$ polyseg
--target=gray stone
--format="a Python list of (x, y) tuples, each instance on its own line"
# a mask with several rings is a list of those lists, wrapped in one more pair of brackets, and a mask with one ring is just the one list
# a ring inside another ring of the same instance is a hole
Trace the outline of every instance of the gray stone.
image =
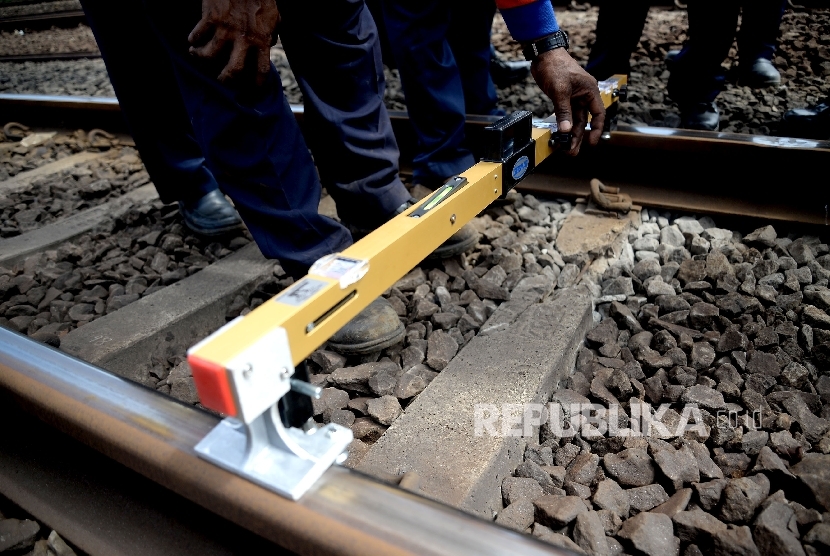
[(580, 497), (573, 496), (546, 495), (532, 500), (536, 508), (536, 521), (542, 524), (555, 529), (563, 527), (574, 521), (579, 514), (589, 511), (585, 503)]
[(726, 478), (736, 478), (742, 476), (749, 466), (751, 462), (751, 458), (745, 454), (739, 453), (724, 452), (722, 453), (716, 453), (713, 459), (723, 472)]
[(686, 440), (685, 445), (689, 447), (697, 462), (700, 476), (705, 479), (718, 479), (723, 478), (723, 472), (714, 462), (711, 458), (708, 449), (703, 443), (692, 440)]
[(826, 329), (830, 329), (830, 316), (824, 311), (812, 305), (805, 305), (801, 315), (804, 322), (814, 328)]
[(830, 421), (816, 416), (811, 411), (801, 396), (791, 396), (785, 400), (782, 404), (786, 410), (800, 426), (807, 440), (812, 443), (817, 443), (821, 438), (830, 428)]
[(775, 240), (777, 237), (777, 232), (771, 225), (757, 229), (743, 238), (744, 243), (757, 243), (765, 247), (769, 247), (771, 248), (775, 246)]
[(349, 401), (349, 396), (347, 392), (334, 388), (323, 388), (321, 396), (319, 399), (312, 398), (312, 402), (313, 412), (315, 416), (320, 415), (327, 409), (332, 410), (345, 408)]
[(725, 521), (739, 524), (751, 522), (756, 510), (760, 504), (769, 494), (770, 484), (768, 479), (762, 474), (729, 480), (723, 492), (723, 502), (720, 514)]
[(793, 532), (789, 527), (790, 521), (795, 522), (795, 516), (793, 510), (785, 504), (780, 502), (772, 502), (757, 517), (753, 526), (753, 534), (755, 542), (761, 554), (766, 555), (805, 556), (803, 548)]
[(672, 556), (678, 554), (679, 548), (676, 544), (673, 534), (672, 520), (667, 515), (643, 512), (625, 521), (617, 536), (626, 541), (635, 549), (649, 556)]
[(713, 251), (706, 256), (706, 271), (707, 277), (713, 280), (721, 279), (727, 276), (734, 276), (735, 272), (732, 266), (725, 255), (719, 251)]
[(604, 466), (609, 475), (622, 485), (638, 487), (648, 485), (654, 481), (655, 473), (654, 464), (645, 449), (637, 448), (623, 450), (623, 451), (617, 454), (607, 454), (603, 459)]
[[(645, 259), (635, 264), (631, 272), (642, 282), (651, 277), (654, 276), (660, 275), (661, 269), (659, 262), (655, 259)], [(830, 307), (830, 295), (828, 295), (828, 307)]]
[(697, 462), (691, 449), (684, 445), (680, 450), (666, 449), (658, 451), (654, 454), (654, 461), (666, 477), (671, 481), (674, 486), (675, 490), (682, 488), (685, 483), (690, 483), (699, 482), (700, 478)]
[(700, 506), (706, 511), (710, 511), (718, 505), (721, 499), (723, 490), (728, 482), (728, 479), (718, 479), (703, 483), (695, 483), (693, 486), (697, 493)]
[(754, 542), (750, 528), (747, 526), (741, 526), (717, 531), (712, 535), (712, 550), (713, 556), (760, 556), (760, 552)]
[(790, 468), (790, 471), (809, 489), (817, 503), (821, 507), (826, 511), (830, 511), (830, 455), (809, 453), (805, 454), (804, 459)]
[(696, 404), (700, 407), (713, 412), (726, 407), (722, 394), (712, 388), (700, 384), (689, 387), (685, 390), (681, 396), (681, 401), (690, 404)]
[(402, 410), (397, 397), (390, 395), (385, 395), (379, 398), (367, 401), (367, 411), (370, 416), (383, 425), (390, 425), (401, 415)]
[(590, 556), (610, 556), (610, 553), (606, 538), (604, 527), (596, 511), (588, 511), (580, 514), (576, 517), (573, 534), (574, 541), (584, 552)]
[(437, 376), (436, 372), (432, 371), (424, 365), (418, 364), (401, 374), (395, 387), (394, 395), (401, 399), (408, 399), (420, 394), (433, 379)]
[(0, 519), (0, 552), (18, 550), (23, 550), (33, 546), (40, 527), (35, 521), (29, 520), (7, 519)]
[(555, 485), (551, 476), (536, 463), (532, 461), (525, 461), (516, 468), (516, 476), (519, 477), (531, 478), (537, 481), (543, 489), (546, 494), (554, 494), (561, 484)]
[(713, 325), (715, 319), (719, 314), (719, 309), (715, 306), (711, 304), (703, 302), (699, 302), (691, 306), (689, 314), (689, 322), (691, 326), (698, 329), (709, 328)]
[(674, 288), (669, 284), (665, 283), (660, 276), (651, 277), (646, 285), (646, 289), (647, 295), (651, 298), (661, 295), (676, 295)]
[(830, 524), (826, 523), (816, 523), (807, 533), (804, 537), (804, 542), (812, 545), (826, 553), (830, 550)]
[(547, 543), (559, 548), (573, 552), (577, 554), (583, 554), (582, 549), (566, 535), (556, 532), (545, 526), (538, 523), (534, 523), (533, 528), (533, 536)]
[(505, 507), (522, 500), (526, 500), (531, 502), (544, 496), (543, 489), (536, 480), (530, 478), (506, 477), (502, 483), (502, 495)]
[(693, 492), (691, 488), (678, 489), (670, 499), (656, 507), (651, 511), (655, 513), (662, 513), (670, 517), (670, 518), (682, 511), (685, 511), (691, 499)]
[(685, 244), (685, 238), (676, 224), (671, 226), (668, 226), (662, 229), (660, 235), (661, 235), (660, 242), (663, 245), (667, 245), (675, 247), (683, 247)]
[(626, 295), (624, 296), (635, 295), (632, 279), (629, 277), (621, 276), (610, 281), (602, 290), (603, 295)]
[(596, 512), (598, 516), (607, 536), (614, 536), (622, 525), (623, 521), (614, 511), (601, 509)]
[(775, 454), (769, 446), (763, 446), (759, 451), (753, 471), (754, 472), (764, 472), (768, 473), (772, 476), (779, 474), (789, 477), (794, 477), (779, 456)]
[(679, 512), (672, 519), (675, 526), (675, 532), (682, 542), (701, 544), (708, 543), (711, 538), (717, 531), (726, 530), (728, 526), (710, 514), (695, 508), (694, 510)]
[(703, 234), (704, 229), (698, 221), (692, 217), (684, 217), (686, 216), (675, 219), (674, 223), (683, 234)]
[(629, 512), (630, 505), (628, 493), (623, 489), (614, 481), (610, 479), (607, 479), (598, 483), (597, 487), (592, 499), (594, 505), (601, 509), (611, 510), (622, 519), (627, 519)]
[(459, 348), (458, 343), (448, 334), (440, 330), (436, 330), (429, 336), (428, 341), (427, 355), (426, 364), (437, 371), (441, 371), (448, 365), (450, 360), (455, 356)]
[(751, 430), (745, 433), (744, 432), (741, 442), (741, 447), (744, 453), (748, 455), (757, 455), (760, 451), (767, 443), (770, 435), (767, 432), (759, 430)]
[(500, 525), (519, 532), (523, 532), (534, 523), (535, 508), (532, 502), (526, 499), (520, 499), (508, 506), (497, 515), (495, 522)]
[(634, 514), (651, 510), (669, 500), (669, 497), (664, 488), (659, 484), (652, 484), (633, 488), (625, 490), (628, 495), (630, 506), (630, 513)]
[(566, 479), (584, 485), (590, 485), (593, 481), (597, 471), (599, 460), (597, 455), (589, 453), (582, 453), (576, 457), (572, 464), (567, 469)]

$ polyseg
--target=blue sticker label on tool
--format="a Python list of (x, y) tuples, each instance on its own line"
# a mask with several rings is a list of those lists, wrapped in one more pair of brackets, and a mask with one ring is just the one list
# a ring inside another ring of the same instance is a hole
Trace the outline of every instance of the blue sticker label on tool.
[(511, 173), (514, 180), (518, 180), (522, 178), (526, 173), (529, 167), (529, 160), (527, 156), (521, 156), (516, 162)]

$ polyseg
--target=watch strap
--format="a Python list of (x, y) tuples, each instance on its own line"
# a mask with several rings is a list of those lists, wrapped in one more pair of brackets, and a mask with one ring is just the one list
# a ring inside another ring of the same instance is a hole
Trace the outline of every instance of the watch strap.
[(523, 53), (526, 59), (530, 61), (534, 60), (540, 55), (545, 52), (559, 48), (563, 48), (568, 49), (569, 45), (568, 37), (565, 31), (560, 30), (552, 34), (523, 45)]

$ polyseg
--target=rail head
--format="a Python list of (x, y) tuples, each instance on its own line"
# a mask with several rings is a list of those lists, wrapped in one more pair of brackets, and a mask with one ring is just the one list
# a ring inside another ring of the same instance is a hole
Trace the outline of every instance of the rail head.
[(568, 554), (529, 536), (522, 535), (342, 467), (331, 467), (302, 499), (295, 503), (198, 458), (193, 448), (220, 420), (215, 416), (131, 382), (11, 331), (0, 328), (0, 387), (10, 392), (42, 420), (141, 474), (233, 522), (299, 554), (361, 555), (374, 554), (462, 555), (467, 554)]

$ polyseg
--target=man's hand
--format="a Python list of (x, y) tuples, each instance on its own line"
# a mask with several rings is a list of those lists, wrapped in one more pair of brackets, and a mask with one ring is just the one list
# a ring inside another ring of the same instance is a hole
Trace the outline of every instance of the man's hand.
[(202, 58), (214, 58), (230, 45), (231, 50), (228, 62), (218, 78), (221, 82), (237, 77), (243, 70), (250, 50), (255, 48), (257, 83), (261, 84), (270, 70), (270, 49), (272, 34), (279, 20), (279, 13), (275, 0), (202, 0), (202, 18), (187, 38), (191, 44), (190, 53)]
[(564, 48), (559, 48), (540, 54), (531, 67), (533, 76), (540, 88), (552, 99), (560, 132), (572, 132), (573, 137), (568, 154), (575, 155), (579, 152), (588, 119), (589, 111), (592, 117), (588, 143), (593, 146), (598, 145), (604, 125), (605, 111), (596, 80), (577, 64)]

